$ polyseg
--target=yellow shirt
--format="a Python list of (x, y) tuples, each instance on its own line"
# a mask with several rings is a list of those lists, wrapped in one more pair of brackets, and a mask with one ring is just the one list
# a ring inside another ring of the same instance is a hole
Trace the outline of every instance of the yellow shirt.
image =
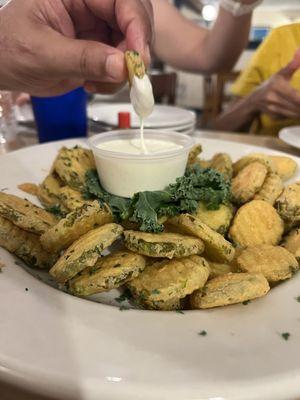
[[(242, 72), (240, 76), (233, 85), (231, 90), (234, 95), (240, 97), (244, 97), (248, 95), (261, 84), (288, 64), (294, 57), (295, 52), (300, 46), (300, 23), (293, 24), (284, 26), (274, 29), (262, 43), (254, 55), (248, 67)], [(276, 136), (281, 128), (288, 126), (293, 125), (300, 125), (300, 120), (293, 120), (287, 119), (275, 120), (266, 115), (262, 114), (257, 121), (254, 122), (259, 134)], [(291, 85), (296, 89), (300, 90), (300, 69), (294, 75), (291, 81)]]

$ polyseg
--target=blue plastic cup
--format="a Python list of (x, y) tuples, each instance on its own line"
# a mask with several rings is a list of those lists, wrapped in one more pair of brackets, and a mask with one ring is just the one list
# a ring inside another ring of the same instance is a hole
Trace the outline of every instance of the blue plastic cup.
[(44, 98), (40, 97), (31, 97), (33, 110), (38, 131), (39, 141), (41, 143), (57, 140), (68, 139), (72, 138), (83, 137), (87, 135), (87, 95), (83, 88), (79, 88), (64, 95), (53, 97), (48, 97)]

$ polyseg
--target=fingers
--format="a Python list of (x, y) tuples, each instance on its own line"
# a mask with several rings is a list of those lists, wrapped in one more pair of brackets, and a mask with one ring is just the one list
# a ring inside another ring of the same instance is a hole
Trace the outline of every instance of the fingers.
[(300, 67), (300, 49), (298, 49), (295, 54), (294, 58), (293, 59), (286, 67), (282, 68), (279, 72), (279, 74), (287, 79), (291, 79), (294, 74)]
[[(46, 70), (58, 77), (65, 78), (70, 77), (87, 81), (96, 81), (121, 84), (127, 78), (124, 55), (120, 50), (99, 42), (83, 40), (78, 40), (65, 37), (56, 32), (52, 32), (51, 43), (51, 50), (45, 49), (46, 54), (43, 58), (45, 64)], [(49, 34), (46, 38), (50, 41)]]
[(85, 83), (84, 87), (86, 91), (93, 94), (97, 93), (102, 94), (113, 94), (121, 90), (125, 83), (118, 84), (102, 82), (94, 82), (90, 81)]
[(150, 48), (153, 42), (154, 32), (153, 13), (151, 3), (147, 0), (140, 1), (134, 0), (116, 0), (116, 16), (118, 25), (126, 40), (126, 49), (138, 50), (146, 63), (150, 63)]
[(279, 95), (282, 99), (282, 100), (292, 104), (299, 110), (300, 110), (300, 93), (296, 90), (290, 85), (290, 82), (285, 79), (277, 79), (276, 82), (273, 87), (274, 92)]

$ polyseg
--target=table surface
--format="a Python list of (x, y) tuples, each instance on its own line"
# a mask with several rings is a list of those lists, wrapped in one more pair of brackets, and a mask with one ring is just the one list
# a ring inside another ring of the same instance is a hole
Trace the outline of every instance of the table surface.
[[(279, 138), (271, 137), (260, 136), (248, 134), (233, 133), (213, 131), (206, 130), (206, 131), (200, 130), (195, 132), (200, 132), (202, 137), (207, 138), (219, 139), (241, 143), (255, 145), (265, 147), (276, 150), (285, 152), (296, 156), (300, 156), (300, 150), (293, 147), (285, 143), (281, 140)], [(0, 143), (0, 154), (2, 154), (19, 149), (25, 147), (34, 145), (38, 143), (38, 141), (36, 133), (34, 129), (28, 130), (24, 130), (19, 132), (15, 141), (9, 144), (1, 145)], [(98, 132), (90, 132), (92, 134)]]
[[(196, 131), (200, 132), (202, 137), (206, 138), (221, 139), (241, 143), (261, 146), (276, 150), (282, 151), (293, 155), (300, 156), (300, 151), (286, 144), (277, 138), (271, 137), (266, 137), (247, 134), (241, 134), (224, 132), (208, 131)], [(29, 392), (25, 392), (21, 389), (9, 385), (9, 384), (0, 382), (0, 386), (1, 400), (53, 400), (43, 396), (39, 396)], [(26, 130), (19, 132), (17, 140), (12, 143), (4, 145), (0, 145), (0, 154), (4, 154), (24, 147), (34, 145), (38, 143), (36, 132), (32, 129), (30, 130)]]

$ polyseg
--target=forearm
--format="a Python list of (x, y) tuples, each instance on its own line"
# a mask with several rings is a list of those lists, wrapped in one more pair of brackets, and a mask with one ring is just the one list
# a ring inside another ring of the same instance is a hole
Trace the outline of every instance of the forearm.
[(238, 100), (218, 117), (213, 124), (213, 128), (217, 130), (224, 131), (237, 131), (242, 129), (246, 126), (250, 124), (259, 112), (252, 95), (243, 98)]
[(204, 38), (199, 61), (202, 70), (208, 73), (212, 73), (222, 71), (231, 70), (238, 59), (243, 49), (247, 46), (249, 35), (252, 14), (248, 14), (239, 17), (235, 17), (227, 11), (220, 7), (220, 11), (217, 19), (212, 29), (208, 31)]

